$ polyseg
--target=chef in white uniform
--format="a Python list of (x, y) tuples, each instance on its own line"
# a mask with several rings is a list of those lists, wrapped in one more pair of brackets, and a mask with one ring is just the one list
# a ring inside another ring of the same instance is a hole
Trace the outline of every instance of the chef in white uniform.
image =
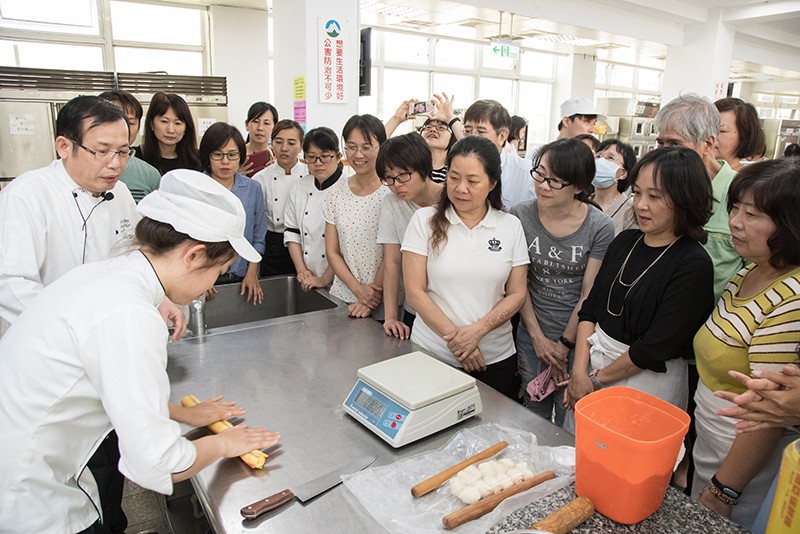
[(163, 176), (160, 189), (141, 200), (136, 237), (142, 248), (111, 259), (82, 265), (46, 287), (27, 308), (0, 342), (0, 483), (0, 532), (52, 533), (101, 532), (99, 505), (93, 477), (85, 467), (94, 450), (113, 427), (118, 433), (122, 457), (119, 466), (124, 475), (142, 487), (171, 494), (173, 482), (186, 479), (221, 457), (232, 457), (275, 444), (281, 436), (263, 429), (240, 427), (192, 441), (182, 438), (180, 426), (168, 417), (170, 387), (166, 372), (168, 331), (155, 306), (167, 296), (177, 304), (187, 304), (212, 286), (218, 275), (225, 272), (238, 254), (254, 263), (261, 258), (243, 236), (245, 216), (240, 200), (209, 177), (195, 171), (177, 170)]
[(56, 148), (60, 158), (46, 167), (23, 173), (0, 192), (0, 317), (8, 327), (43, 289), (75, 266), (110, 257), (114, 247), (130, 245), (138, 217), (133, 199), (127, 188), (119, 179), (130, 157), (127, 118), (118, 108), (100, 98), (85, 96), (69, 101), (58, 114)]

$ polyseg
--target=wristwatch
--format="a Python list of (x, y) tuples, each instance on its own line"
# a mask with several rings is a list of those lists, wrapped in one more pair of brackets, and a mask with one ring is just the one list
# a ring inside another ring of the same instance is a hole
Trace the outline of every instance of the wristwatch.
[(597, 376), (599, 369), (593, 369), (588, 375), (594, 387), (595, 391), (602, 389), (607, 386), (600, 381)]

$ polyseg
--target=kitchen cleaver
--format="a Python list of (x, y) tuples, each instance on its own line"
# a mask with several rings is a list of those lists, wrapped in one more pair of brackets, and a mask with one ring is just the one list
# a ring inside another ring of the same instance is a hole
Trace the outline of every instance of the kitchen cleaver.
[(341, 475), (352, 473), (363, 470), (376, 460), (376, 456), (365, 456), (353, 462), (310, 481), (298, 487), (294, 490), (287, 489), (244, 507), (239, 511), (245, 519), (254, 519), (263, 514), (287, 503), (296, 498), (301, 502), (305, 502), (317, 496), (342, 482)]

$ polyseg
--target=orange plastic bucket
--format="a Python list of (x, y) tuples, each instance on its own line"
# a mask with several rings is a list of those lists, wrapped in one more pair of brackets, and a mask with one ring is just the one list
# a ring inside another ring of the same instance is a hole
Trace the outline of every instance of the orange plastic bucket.
[(575, 408), (576, 432), (576, 494), (591, 499), (597, 511), (618, 523), (633, 524), (644, 520), (660, 507), (670, 480), (680, 447), (690, 422), (690, 417), (686, 412), (656, 397), (632, 388), (618, 386), (603, 389), (586, 396), (577, 402)]

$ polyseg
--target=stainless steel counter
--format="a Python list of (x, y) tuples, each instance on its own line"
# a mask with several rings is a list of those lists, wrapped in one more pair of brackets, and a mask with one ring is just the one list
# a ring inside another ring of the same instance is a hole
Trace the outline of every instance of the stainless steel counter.
[(379, 457), (373, 465), (386, 464), (443, 446), (457, 429), (492, 422), (533, 432), (541, 445), (573, 445), (574, 437), (479, 382), (484, 409), (481, 415), (402, 448), (394, 449), (342, 411), (342, 404), (355, 382), (357, 368), (415, 350), (409, 342), (385, 336), (381, 325), (370, 319), (348, 319), (345, 305), (333, 309), (214, 330), (202, 340), (192, 339), (170, 344), (168, 370), (172, 386), (173, 402), (190, 393), (204, 399), (219, 393), (249, 410), (243, 420), (251, 426), (263, 426), (283, 434), (280, 444), (268, 452), (269, 457), (263, 471), (253, 471), (237, 458), (221, 460), (191, 479), (215, 532), (316, 533), (376, 533), (385, 531), (341, 485), (305, 504), (296, 501), (252, 521), (245, 521), (238, 512), (243, 506), (272, 494), (303, 483), (368, 453)]

